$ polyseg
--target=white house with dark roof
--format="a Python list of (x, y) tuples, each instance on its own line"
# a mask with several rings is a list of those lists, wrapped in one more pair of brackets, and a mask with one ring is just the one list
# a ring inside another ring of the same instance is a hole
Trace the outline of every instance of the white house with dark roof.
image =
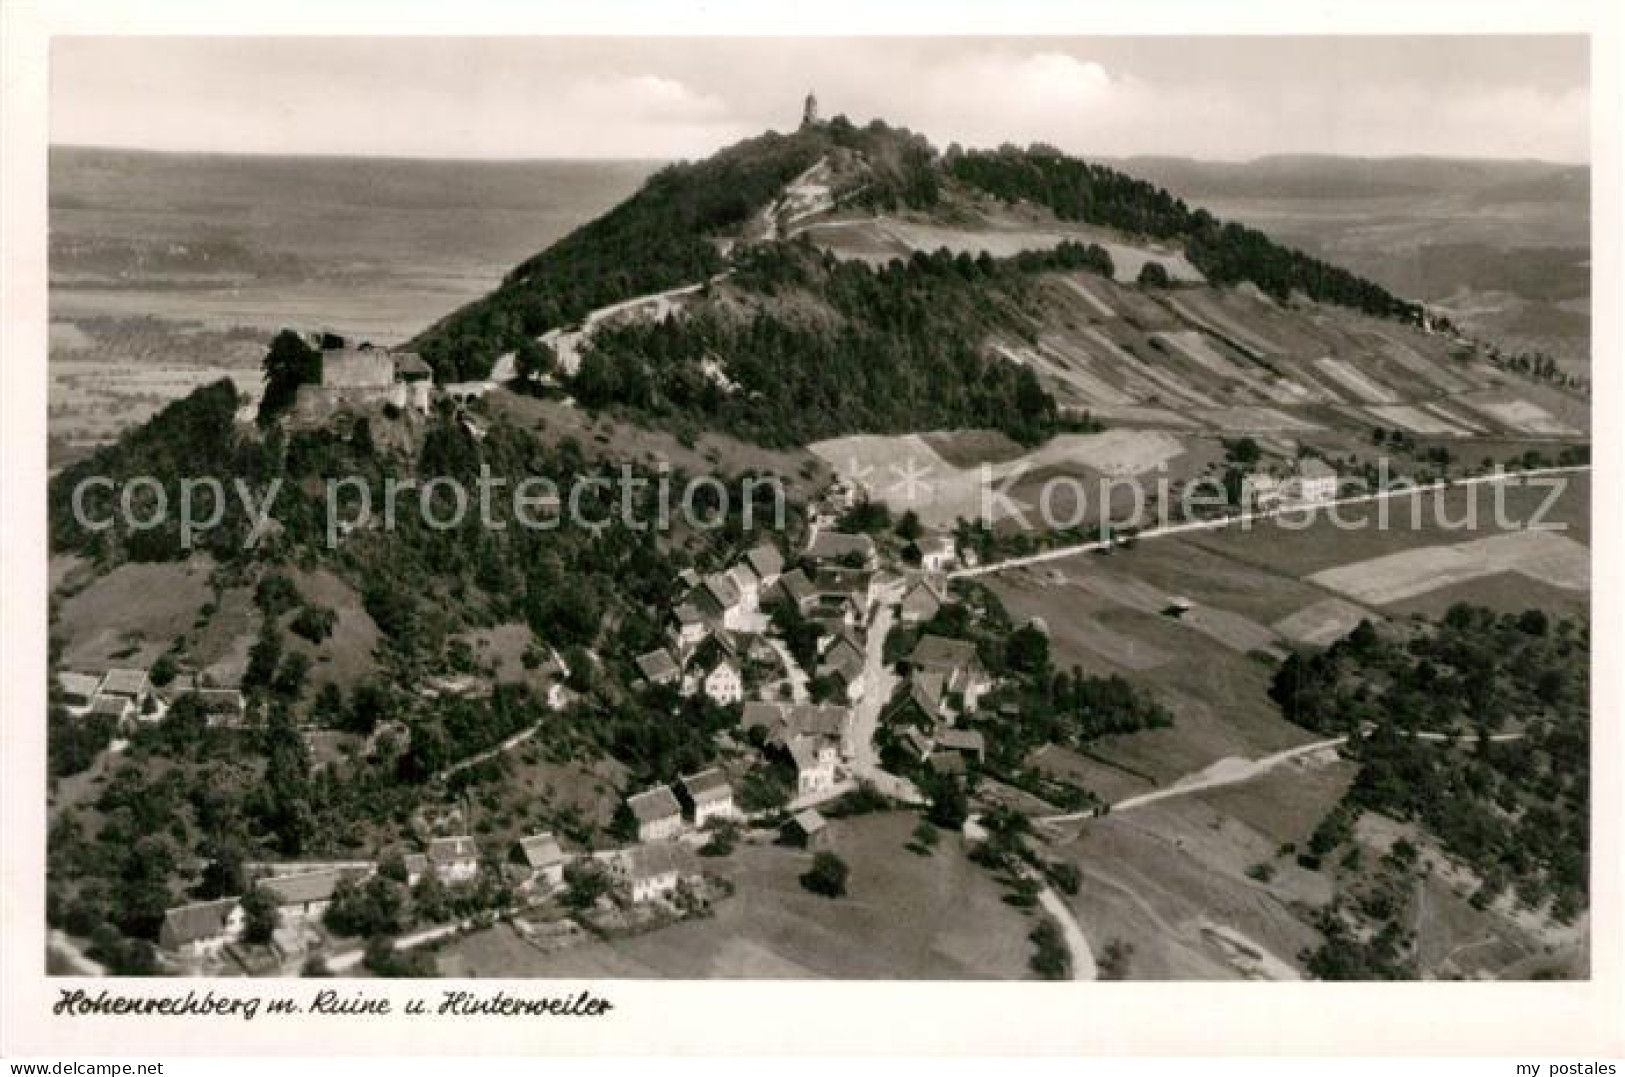
[(674, 839), (683, 831), (684, 823), (681, 806), (676, 797), (668, 786), (662, 785), (628, 797), (627, 803), (637, 823), (637, 840), (642, 843), (668, 841)]
[(629, 896), (634, 903), (643, 903), (669, 896), (677, 890), (685, 876), (692, 873), (686, 851), (677, 843), (662, 842), (642, 845), (625, 851), (620, 860), (620, 870), (626, 880)]
[(289, 926), (304, 921), (319, 921), (331, 903), (338, 885), (347, 879), (354, 880), (365, 877), (364, 873), (337, 868), (329, 868), (300, 873), (277, 875), (261, 879), (255, 884), (275, 901), (284, 924)]
[(550, 831), (521, 838), (515, 845), (518, 861), (532, 873), (531, 883), (548, 888), (555, 888), (563, 884), (563, 874), (568, 858), (554, 835)]
[(722, 770), (717, 767), (710, 767), (694, 775), (684, 776), (680, 779), (679, 787), (692, 812), (693, 823), (697, 828), (714, 819), (732, 819), (738, 815), (731, 786)]
[(479, 848), (469, 835), (432, 838), (429, 842), (425, 853), (441, 882), (456, 884), (471, 881), (479, 874)]
[(228, 897), (219, 899), (188, 904), (166, 910), (159, 934), (159, 944), (163, 949), (186, 957), (199, 958), (218, 954), (225, 946), (239, 938), (245, 928), (246, 918), (238, 897)]

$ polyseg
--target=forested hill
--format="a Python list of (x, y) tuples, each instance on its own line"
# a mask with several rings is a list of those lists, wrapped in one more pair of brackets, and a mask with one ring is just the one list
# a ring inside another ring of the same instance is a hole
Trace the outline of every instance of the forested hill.
[(970, 191), (1046, 207), (1060, 219), (1114, 228), (1127, 234), (1183, 244), (1189, 259), (1215, 284), (1250, 282), (1282, 300), (1295, 291), (1382, 317), (1419, 323), (1423, 310), (1365, 279), (1277, 243), (1254, 229), (1223, 223), (1202, 209), (1192, 209), (1160, 187), (1042, 146), (938, 154), (921, 136), (875, 121), (861, 128), (838, 118), (785, 135), (772, 132), (731, 146), (702, 161), (672, 165), (658, 172), (629, 200), (516, 267), (495, 291), (432, 325), (412, 342), (444, 381), (483, 378), (499, 356), (555, 327), (572, 326), (597, 307), (710, 278), (730, 264), (723, 239), (746, 237), (747, 228), (795, 178), (822, 159), (839, 158), (847, 164), (832, 192), (842, 208), (951, 214), (960, 208), (955, 195)]

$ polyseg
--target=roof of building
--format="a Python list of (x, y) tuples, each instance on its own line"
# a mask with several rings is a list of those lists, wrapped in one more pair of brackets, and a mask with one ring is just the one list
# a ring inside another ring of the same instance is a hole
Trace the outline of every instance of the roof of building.
[(704, 615), (694, 603), (685, 601), (677, 606), (674, 612), (675, 619), (681, 624), (688, 624), (703, 623)]
[(777, 728), (785, 722), (788, 708), (786, 704), (777, 702), (752, 700), (744, 703), (740, 726), (747, 730), (760, 726), (772, 730)]
[(309, 872), (276, 876), (260, 879), (255, 885), (271, 894), (279, 905), (291, 905), (330, 900), (339, 883), (353, 874), (337, 868), (332, 868)]
[(429, 841), (426, 853), (432, 862), (441, 863), (478, 858), (479, 850), (472, 837), (464, 835), (433, 838)]
[(782, 555), (774, 546), (763, 544), (752, 549), (743, 555), (743, 561), (756, 575), (758, 579), (763, 580), (777, 576), (782, 572), (784, 563)]
[(952, 639), (930, 634), (921, 636), (914, 649), (907, 659), (910, 664), (930, 669), (952, 669), (978, 662), (975, 644), (969, 641)]
[(780, 576), (776, 585), (784, 595), (797, 604), (803, 603), (814, 596), (816, 592), (811, 580), (799, 567)]
[(742, 599), (741, 590), (737, 580), (727, 573), (715, 573), (704, 577), (700, 591), (723, 609), (729, 609), (739, 604)]
[(556, 837), (550, 831), (521, 838), (518, 844), (526, 864), (533, 869), (541, 869), (563, 863), (567, 859)]
[(922, 670), (914, 673), (910, 680), (910, 698), (929, 714), (933, 716), (940, 714), (943, 708), (946, 680), (945, 675), (939, 670)]
[(239, 907), (240, 899), (235, 896), (200, 902), (168, 909), (165, 913), (159, 939), (166, 945), (177, 946), (220, 936), (227, 931), (232, 914)]
[(919, 758), (925, 758), (930, 752), (933, 746), (930, 737), (917, 729), (907, 727), (900, 736)]
[(635, 846), (627, 852), (627, 868), (629, 876), (635, 880), (649, 879), (668, 874), (683, 874), (690, 869), (690, 861), (683, 846), (674, 842), (662, 842)]
[(403, 855), (401, 859), (409, 875), (418, 875), (424, 872), (429, 866), (428, 858), (424, 853), (412, 852)]
[(396, 377), (411, 376), (432, 376), (433, 368), (415, 352), (393, 352), (393, 357)]
[(123, 716), (132, 707), (132, 703), (127, 699), (122, 697), (105, 695), (99, 695), (91, 702), (90, 713), (95, 714), (107, 714), (117, 716)]
[(146, 670), (122, 669), (110, 669), (102, 681), (100, 689), (101, 693), (127, 695), (131, 696), (150, 690), (150, 684)]
[(957, 547), (953, 536), (944, 534), (930, 534), (921, 536), (912, 544), (922, 555), (932, 553), (942, 553), (955, 554)]
[(731, 581), (742, 595), (748, 590), (754, 589), (759, 584), (759, 579), (748, 564), (740, 563), (729, 568), (723, 575)]
[(820, 765), (820, 758), (816, 738), (802, 735), (791, 737), (788, 746), (792, 760), (798, 771), (813, 769)]
[(627, 802), (635, 817), (641, 822), (653, 821), (681, 815), (681, 807), (671, 789), (664, 784), (627, 797)]
[(870, 592), (874, 574), (873, 570), (831, 566), (818, 568), (812, 584), (813, 592), (823, 596), (867, 596)]
[(820, 531), (815, 535), (806, 552), (807, 556), (816, 561), (838, 560), (854, 553), (867, 561), (875, 556), (875, 544), (868, 534), (854, 534), (832, 531)]
[(827, 821), (823, 815), (813, 808), (808, 808), (794, 814), (791, 821), (805, 834), (811, 836), (823, 830), (827, 825)]
[(863, 676), (865, 664), (863, 657), (852, 653), (850, 649), (832, 647), (819, 667), (819, 675), (837, 677), (849, 684), (854, 683)]
[(1306, 457), (1299, 462), (1298, 472), (1301, 477), (1308, 478), (1324, 478), (1337, 476), (1337, 471), (1320, 458), (1312, 457)]
[(677, 677), (681, 671), (667, 649), (661, 648), (638, 657), (636, 663), (644, 677), (651, 681), (657, 683)]
[(927, 762), (932, 771), (940, 775), (960, 775), (965, 773), (965, 764), (963, 754), (953, 751), (938, 751), (931, 754)]
[(925, 573), (913, 580), (905, 592), (903, 601), (917, 600), (921, 597), (928, 597), (939, 605), (946, 599), (946, 593), (939, 575), (934, 573)]
[(963, 751), (969, 751), (981, 755), (985, 750), (985, 738), (980, 731), (949, 728), (937, 733), (936, 742), (939, 748)]
[(733, 792), (724, 772), (719, 767), (711, 767), (696, 774), (681, 777), (681, 784), (691, 800), (697, 805), (732, 798)]
[(795, 735), (839, 738), (844, 735), (851, 718), (851, 710), (836, 704), (823, 704), (802, 703), (791, 705), (785, 715), (785, 721)]
[(88, 698), (94, 695), (100, 686), (101, 680), (93, 675), (64, 671), (57, 674), (57, 684), (64, 693)]

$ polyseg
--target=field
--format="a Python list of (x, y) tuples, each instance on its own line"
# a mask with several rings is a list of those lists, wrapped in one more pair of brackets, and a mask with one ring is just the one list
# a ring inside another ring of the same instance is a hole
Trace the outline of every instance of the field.
[(62, 668), (96, 673), (114, 667), (145, 668), (167, 650), (172, 640), (189, 632), (212, 597), (209, 583), (214, 563), (204, 555), (183, 563), (134, 563), (122, 565), (61, 600), (54, 631), (63, 641)]
[(917, 817), (911, 814), (881, 814), (831, 822), (830, 846), (852, 869), (847, 897), (833, 900), (807, 893), (796, 879), (811, 860), (808, 853), (767, 845), (742, 844), (729, 858), (701, 860), (706, 869), (733, 882), (737, 893), (718, 905), (713, 916), (611, 943), (595, 942), (550, 955), (528, 947), (500, 929), (479, 933), (449, 946), (439, 957), (443, 975), (643, 978), (648, 977), (703, 978), (776, 977), (860, 979), (964, 979), (1027, 978), (1029, 917), (1002, 902), (1002, 890), (988, 873), (965, 860), (960, 839), (948, 833), (930, 857), (904, 851)]
[(398, 343), (459, 305), (488, 292), (513, 265), (629, 195), (655, 165), (649, 162), (455, 162), (214, 156), (57, 147), (50, 153), (51, 463), (57, 467), (203, 382), (229, 375), (243, 392), (258, 391), (258, 362), (272, 333), (284, 326), (326, 328), (383, 343)]

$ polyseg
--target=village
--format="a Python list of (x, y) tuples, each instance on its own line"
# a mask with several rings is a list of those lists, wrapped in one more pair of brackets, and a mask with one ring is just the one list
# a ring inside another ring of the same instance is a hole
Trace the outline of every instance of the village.
[[(842, 526), (867, 514), (868, 490), (837, 477), (807, 508), (805, 547), (789, 558), (772, 542), (761, 541), (720, 572), (684, 571), (662, 646), (635, 658), (644, 691), (667, 690), (733, 713), (735, 760), (625, 793), (626, 843), (611, 849), (568, 848), (554, 832), (528, 833), (506, 848), (484, 847), (469, 833), (446, 833), (366, 860), (254, 862), (244, 866), (251, 893), (189, 903), (166, 911), (158, 941), (176, 973), (266, 975), (355, 968), (367, 955), (333, 928), (335, 903), (365, 901), (370, 881), (384, 877), (413, 892), (427, 879), (454, 897), (452, 918), (392, 942), (403, 952), (522, 911), (532, 939), (547, 947), (584, 939), (576, 920), (603, 934), (649, 931), (703, 911), (729, 894), (695, 854), (749, 839), (816, 851), (829, 822), (819, 808), (859, 792), (903, 806), (925, 805), (929, 798), (903, 771), (963, 785), (987, 758), (985, 733), (969, 726), (996, 685), (971, 642), (919, 631), (950, 603), (950, 578), (981, 570), (973, 549), (961, 550), (953, 535), (912, 527), (907, 538)], [(240, 727), (248, 720), (249, 705), (239, 688), (216, 686), (193, 674), (115, 667), (98, 674), (63, 671), (57, 681), (68, 713), (109, 717), (124, 735), (160, 723), (183, 698), (212, 726)], [(327, 333), (311, 340), (324, 348), (322, 383), (301, 387), (297, 412), (318, 420), (336, 408), (382, 404), (421, 412), (429, 409), (428, 386), (412, 356), (348, 346)], [(1330, 502), (1338, 494), (1338, 473), (1312, 457), (1286, 479), (1259, 470), (1244, 480), (1241, 511)], [(753, 760), (788, 776), (784, 803), (751, 811), (741, 806), (736, 783)], [(542, 704), (555, 713), (571, 702), (564, 657), (550, 650)], [(417, 690), (429, 704), (476, 689), (469, 677), (437, 676)], [(539, 725), (473, 758), (457, 761), (448, 774), (509, 750), (540, 729)], [(888, 639), (898, 630), (913, 641), (907, 652), (888, 661)], [(308, 729), (304, 739), (313, 748), (327, 734)], [(1169, 598), (1176, 616), (1185, 600)], [(894, 766), (882, 766), (882, 744)], [(459, 824), (455, 813), (437, 829)]]

